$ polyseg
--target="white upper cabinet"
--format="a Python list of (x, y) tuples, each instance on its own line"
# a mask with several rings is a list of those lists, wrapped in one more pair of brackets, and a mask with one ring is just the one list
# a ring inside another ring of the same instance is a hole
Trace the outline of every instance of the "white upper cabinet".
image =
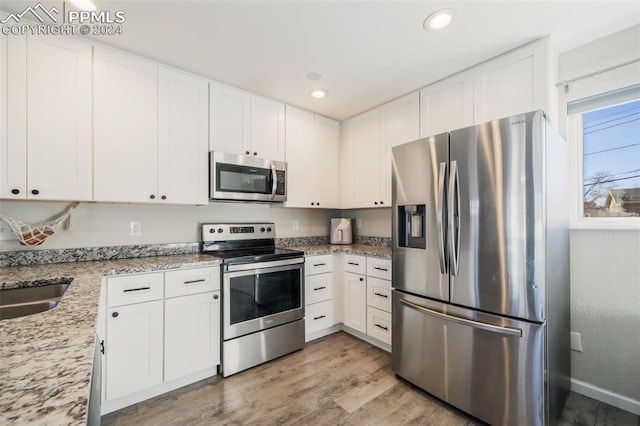
[(284, 104), (215, 82), (210, 82), (210, 129), (209, 150), (245, 155), (249, 155), (272, 160), (285, 161), (285, 109)]
[(481, 64), (474, 68), (474, 124), (480, 123), (538, 109), (549, 112), (549, 39), (545, 38)]
[(474, 114), (473, 70), (468, 70), (428, 86), (420, 91), (420, 134), (421, 138), (473, 125)]
[(108, 49), (95, 47), (94, 58), (94, 199), (98, 201), (157, 202), (157, 189), (158, 166), (157, 151), (158, 131), (157, 64), (143, 59)]
[(168, 68), (160, 67), (158, 73), (158, 194), (160, 203), (185, 204), (208, 204), (208, 81), (202, 78)]
[(392, 147), (419, 139), (420, 135), (420, 101), (418, 92), (414, 92), (381, 106), (380, 109), (380, 144), (381, 150), (380, 157), (382, 162), (380, 168), (382, 172), (380, 195), (381, 206), (391, 206), (391, 184), (392, 168), (391, 164), (392, 154)]
[(92, 74), (91, 57), (91, 45), (73, 38), (32, 36), (3, 38), (2, 61), (2, 81), (6, 82), (3, 115), (1, 159), (3, 169), (0, 190), (0, 197), (7, 198), (53, 200), (92, 200), (91, 163), (91, 78)]
[(210, 131), (209, 150), (240, 154), (249, 154), (251, 148), (250, 141), (251, 126), (250, 122), (251, 110), (251, 95), (246, 92), (211, 81), (210, 86)]
[(263, 97), (251, 96), (251, 155), (271, 160), (285, 161), (285, 109), (284, 104)]
[(340, 127), (339, 122), (292, 107), (286, 106), (286, 146), (288, 170), (287, 182), (288, 187), (286, 207), (336, 208), (339, 204), (339, 170), (338, 166), (339, 132)]
[(381, 166), (380, 155), (380, 117), (379, 108), (373, 110), (353, 118), (353, 148), (354, 154), (352, 159), (353, 163), (353, 182), (352, 203), (351, 207), (371, 207), (378, 206), (380, 199)]

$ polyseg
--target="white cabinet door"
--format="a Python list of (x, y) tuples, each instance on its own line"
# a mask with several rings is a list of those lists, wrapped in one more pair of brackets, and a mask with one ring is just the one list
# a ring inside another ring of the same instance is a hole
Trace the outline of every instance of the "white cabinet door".
[(169, 68), (159, 67), (158, 72), (158, 197), (159, 203), (184, 204), (208, 204), (208, 85), (207, 80)]
[(344, 288), (344, 316), (343, 321), (345, 325), (362, 333), (366, 333), (366, 323), (367, 319), (366, 306), (367, 299), (366, 282), (366, 277), (361, 275), (350, 273), (344, 273), (344, 278), (343, 282)]
[(27, 164), (26, 157), (27, 153), (26, 116), (27, 111), (26, 98), (26, 36), (9, 36), (1, 35), (0, 40), (0, 198), (15, 199), (25, 199), (27, 195)]
[(339, 156), (340, 178), (340, 187), (339, 192), (341, 209), (354, 208), (353, 196), (354, 176), (354, 159), (353, 122), (352, 118), (341, 123), (340, 136)]
[(263, 97), (251, 96), (251, 155), (266, 159), (273, 160), (285, 161), (285, 111), (284, 104)]
[(419, 139), (420, 133), (420, 105), (419, 92), (414, 92), (381, 106), (380, 109), (380, 160), (381, 158), (380, 171), (382, 174), (380, 181), (381, 185), (380, 192), (380, 207), (391, 206), (391, 177), (392, 173), (391, 162), (392, 147), (408, 142)]
[(165, 300), (165, 340), (164, 349), (165, 353), (164, 376), (165, 381), (176, 379), (209, 368), (217, 366), (220, 362), (220, 291), (205, 293), (173, 298)]
[(250, 146), (250, 131), (251, 97), (249, 93), (214, 82), (210, 82), (210, 129), (209, 150), (237, 154), (249, 154)]
[(94, 201), (157, 202), (157, 77), (157, 64), (136, 57), (99, 47), (94, 47)]
[(163, 301), (157, 301), (130, 305), (107, 309), (107, 331), (105, 343), (106, 371), (106, 399), (111, 400), (161, 383), (163, 379)]
[(317, 115), (315, 117), (315, 141), (313, 177), (315, 206), (322, 208), (338, 208), (340, 203), (339, 190), (340, 185), (339, 164), (339, 152), (340, 122)]
[(311, 207), (311, 203), (315, 203), (313, 190), (315, 174), (314, 170), (315, 154), (314, 114), (303, 110), (287, 106), (286, 111), (286, 149), (287, 171), (287, 207)]
[(482, 64), (474, 68), (474, 124), (480, 123), (538, 109), (549, 111), (549, 39), (545, 38)]
[(426, 87), (420, 91), (420, 137), (425, 137), (473, 125), (473, 70), (468, 70)]
[(353, 119), (353, 187), (351, 196), (353, 200), (353, 207), (372, 207), (379, 206), (380, 198), (380, 180), (381, 176), (380, 163), (380, 141), (379, 124), (380, 120), (379, 109), (376, 109), (358, 116)]

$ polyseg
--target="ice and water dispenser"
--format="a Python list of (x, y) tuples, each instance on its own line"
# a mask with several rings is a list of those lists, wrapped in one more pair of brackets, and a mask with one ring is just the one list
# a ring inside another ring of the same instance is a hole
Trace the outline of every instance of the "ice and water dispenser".
[(398, 244), (400, 247), (419, 248), (425, 249), (426, 245), (425, 230), (425, 204), (418, 204), (416, 205), (412, 205), (398, 206)]

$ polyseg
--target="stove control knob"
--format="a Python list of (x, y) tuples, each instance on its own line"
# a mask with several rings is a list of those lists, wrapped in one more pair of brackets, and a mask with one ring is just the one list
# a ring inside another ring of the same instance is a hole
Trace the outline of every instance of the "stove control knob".
[(222, 233), (223, 231), (223, 229), (222, 228), (218, 228), (217, 231), (218, 233)]
[(265, 232), (265, 228), (263, 227), (261, 227), (260, 230), (260, 232), (264, 233)]
[(271, 232), (272, 228), (271, 230), (271, 227), (267, 227), (267, 232)]

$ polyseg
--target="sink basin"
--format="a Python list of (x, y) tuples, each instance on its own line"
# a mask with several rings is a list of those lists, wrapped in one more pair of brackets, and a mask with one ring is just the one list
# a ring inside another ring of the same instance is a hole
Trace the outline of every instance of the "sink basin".
[(0, 290), (0, 320), (20, 317), (46, 311), (52, 309), (57, 305), (71, 283), (73, 278), (57, 278), (34, 282), (35, 285), (29, 287), (5, 289)]

